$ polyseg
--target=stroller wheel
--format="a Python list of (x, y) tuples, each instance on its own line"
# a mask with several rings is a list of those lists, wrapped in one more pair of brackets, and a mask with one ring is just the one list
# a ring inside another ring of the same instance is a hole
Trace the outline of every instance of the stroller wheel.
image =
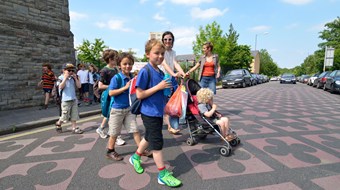
[(237, 140), (238, 139), (234, 139), (229, 142), (232, 147), (234, 147), (238, 145), (239, 144)]
[(236, 138), (237, 144), (240, 144), (241, 141), (239, 137)]
[(230, 155), (231, 153), (231, 148), (228, 146), (222, 146), (219, 150), (219, 151), (222, 156), (226, 156), (226, 157)]
[(193, 146), (193, 145), (197, 144), (197, 142), (195, 138), (188, 138), (186, 142), (189, 146)]

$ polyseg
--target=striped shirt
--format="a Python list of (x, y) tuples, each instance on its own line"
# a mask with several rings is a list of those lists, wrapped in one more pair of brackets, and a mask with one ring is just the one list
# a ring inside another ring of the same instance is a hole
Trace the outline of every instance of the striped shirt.
[(54, 84), (56, 80), (55, 77), (54, 73), (51, 71), (46, 71), (48, 72), (44, 72), (41, 78), (42, 82), (43, 80), (42, 86), (43, 84), (43, 88), (49, 89), (53, 89)]

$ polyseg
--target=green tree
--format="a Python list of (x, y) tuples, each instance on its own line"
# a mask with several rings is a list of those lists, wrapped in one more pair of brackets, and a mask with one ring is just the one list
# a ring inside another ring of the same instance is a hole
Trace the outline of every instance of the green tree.
[(260, 52), (260, 73), (272, 77), (270, 76), (275, 76), (279, 75), (279, 72), (277, 64), (275, 63), (270, 55), (267, 50), (263, 49), (261, 49)]
[(325, 40), (325, 42), (320, 43), (318, 46), (323, 49), (323, 53), (325, 51), (325, 47), (331, 47), (335, 48), (334, 56), (333, 67), (329, 69), (333, 70), (340, 69), (340, 17), (337, 17), (333, 22), (327, 23), (325, 25), (325, 30), (321, 31), (319, 37), (320, 38), (323, 40)]
[(80, 61), (84, 63), (91, 63), (95, 64), (98, 68), (100, 68), (104, 67), (106, 63), (102, 61), (102, 53), (105, 48), (107, 48), (108, 47), (104, 45), (104, 41), (100, 39), (95, 39), (95, 41), (96, 42), (92, 43), (88, 40), (83, 40), (83, 44), (76, 48), (78, 52), (77, 59)]

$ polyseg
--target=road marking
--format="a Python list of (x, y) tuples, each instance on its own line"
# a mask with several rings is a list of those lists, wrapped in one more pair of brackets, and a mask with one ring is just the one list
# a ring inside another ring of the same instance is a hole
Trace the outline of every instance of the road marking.
[[(26, 132), (24, 132), (17, 134), (10, 135), (6, 137), (0, 138), (0, 141), (3, 141), (12, 139), (29, 135), (42, 132), (53, 129), (55, 130), (55, 126), (50, 126), (52, 127), (45, 127), (41, 129), (34, 129), (30, 131)], [(77, 124), (86, 122), (91, 120), (100, 118), (102, 116), (90, 116), (92, 117), (87, 117), (79, 120), (78, 119)], [(67, 127), (71, 126), (71, 122), (67, 122), (66, 124), (63, 124), (63, 127)]]

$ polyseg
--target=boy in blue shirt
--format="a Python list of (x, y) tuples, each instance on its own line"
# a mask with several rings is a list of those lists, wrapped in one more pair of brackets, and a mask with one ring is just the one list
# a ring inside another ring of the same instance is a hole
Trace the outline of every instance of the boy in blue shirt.
[[(111, 108), (109, 122), (109, 129), (108, 134), (110, 135), (107, 147), (107, 153), (106, 155), (108, 159), (119, 161), (124, 160), (115, 150), (116, 141), (118, 136), (121, 132), (122, 126), (124, 125), (128, 132), (133, 134), (133, 137), (138, 147), (141, 140), (140, 134), (137, 127), (136, 116), (130, 112), (129, 95), (129, 89), (132, 77), (131, 71), (134, 63), (134, 59), (132, 55), (124, 52), (119, 55), (118, 61), (121, 72), (115, 75), (111, 80), (109, 86), (109, 95), (113, 96), (114, 100)], [(147, 149), (143, 155), (149, 156)]]
[[(163, 137), (162, 132), (164, 108), (166, 102), (166, 98), (163, 93), (163, 89), (171, 87), (171, 81), (163, 80), (164, 74), (158, 67), (164, 60), (165, 47), (161, 42), (155, 39), (150, 39), (145, 46), (145, 53), (150, 62), (145, 66), (149, 69), (142, 68), (138, 74), (136, 85), (136, 95), (138, 99), (142, 99), (141, 110), (141, 116), (145, 130), (145, 136), (141, 141), (135, 154), (132, 155), (129, 160), (134, 167), (135, 171), (139, 174), (143, 173), (144, 169), (141, 165), (141, 155), (148, 146), (153, 153), (153, 157), (159, 172), (158, 179), (158, 183), (172, 187), (176, 187), (181, 185), (181, 181), (174, 177), (165, 167), (162, 151), (163, 145)], [(150, 81), (147, 83), (144, 81)]]

